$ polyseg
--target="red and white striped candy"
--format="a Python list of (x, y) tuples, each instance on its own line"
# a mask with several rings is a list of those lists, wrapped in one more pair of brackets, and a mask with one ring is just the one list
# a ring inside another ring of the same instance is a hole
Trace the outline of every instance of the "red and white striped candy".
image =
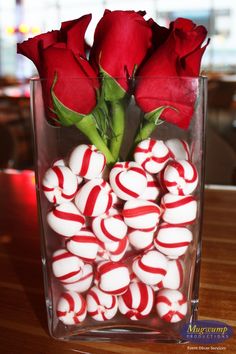
[(182, 287), (184, 278), (184, 264), (182, 260), (178, 259), (174, 260), (168, 260), (167, 272), (163, 280), (156, 285), (154, 290), (158, 290), (162, 288), (165, 288), (172, 289), (176, 290)]
[(170, 157), (168, 148), (162, 140), (147, 139), (140, 142), (135, 149), (134, 154), (134, 160), (142, 166), (145, 170), (146, 171), (152, 174), (155, 174), (162, 170), (166, 164)]
[(144, 318), (148, 316), (152, 309), (154, 301), (154, 294), (152, 288), (149, 286), (140, 282), (134, 282), (129, 285), (128, 289), (125, 294), (121, 295), (118, 300), (120, 312), (132, 320), (139, 320)]
[(180, 139), (168, 139), (165, 143), (168, 148), (169, 149), (171, 158), (175, 159), (176, 160), (190, 160), (190, 151), (188, 143), (184, 140)]
[(74, 197), (77, 191), (78, 186), (78, 182), (76, 177), (68, 167), (62, 166), (55, 166), (47, 170), (43, 178), (42, 185), (42, 189), (45, 195), (49, 201), (55, 204), (59, 204), (71, 201)]
[(162, 289), (157, 293), (156, 304), (156, 308), (157, 312), (161, 319), (162, 319), (167, 322), (175, 323), (181, 321), (186, 315), (188, 306), (187, 305), (187, 300), (185, 296), (179, 291), (178, 290), (166, 289)]
[(147, 185), (147, 181), (146, 174), (144, 170), (140, 165), (135, 162), (119, 162), (115, 164), (110, 173), (110, 184), (113, 190), (118, 197), (124, 200), (129, 200), (134, 198), (138, 198), (145, 190)]
[(107, 213), (97, 217), (93, 219), (92, 226), (93, 231), (94, 233), (101, 242), (117, 242), (121, 240), (126, 236), (128, 228), (123, 219), (123, 217), (120, 212), (116, 209), (115, 208), (111, 208)]
[(156, 201), (159, 195), (160, 195), (161, 189), (160, 185), (157, 179), (152, 175), (147, 172), (146, 171), (147, 181), (147, 187), (139, 198), (140, 199), (152, 201)]
[(153, 246), (154, 231), (146, 231), (142, 230), (130, 229), (128, 234), (128, 238), (131, 245), (137, 250), (147, 250)]
[(164, 223), (160, 225), (160, 226), (154, 239), (154, 244), (157, 250), (158, 250), (170, 258), (177, 258), (185, 253), (189, 245), (193, 238), (192, 233), (190, 230), (183, 226), (178, 226)]
[(89, 291), (86, 298), (87, 304), (88, 314), (94, 319), (98, 321), (103, 321), (111, 319), (116, 315), (118, 308), (118, 301), (116, 296), (109, 294), (106, 293), (102, 291), (95, 286), (89, 290)]
[(47, 221), (49, 225), (54, 231), (63, 236), (70, 237), (77, 233), (83, 226), (85, 222), (85, 220), (84, 216), (83, 216), (72, 202), (67, 202), (69, 203), (64, 203), (57, 206), (50, 211), (47, 216)]
[(96, 260), (96, 261), (105, 260), (110, 260), (113, 262), (119, 262), (124, 256), (127, 250), (129, 245), (128, 239), (129, 238), (125, 237), (123, 239), (117, 242), (100, 243), (100, 247), (98, 251), (98, 256)]
[(65, 249), (60, 249), (56, 251), (55, 251), (52, 256), (52, 270), (54, 275), (57, 279), (63, 283), (68, 283), (72, 282), (77, 281), (82, 277), (82, 269), (84, 265), (83, 261), (69, 252)]
[(135, 200), (130, 200), (125, 203), (122, 213), (125, 223), (130, 227), (136, 229), (142, 229), (147, 231), (151, 231), (155, 229), (159, 221), (160, 215), (160, 209), (158, 205), (152, 202), (144, 200), (138, 199), (133, 199)]
[(96, 237), (91, 231), (85, 228), (83, 228), (83, 229), (76, 233), (76, 234), (66, 241), (66, 246), (69, 251), (73, 254), (81, 258), (85, 261), (89, 262), (94, 261), (97, 255), (99, 245)]
[(167, 266), (168, 262), (166, 257), (162, 254), (159, 252), (155, 250), (151, 250), (141, 255), (140, 255), (134, 259), (132, 269), (136, 276), (144, 283), (148, 285), (154, 285), (158, 283), (163, 279), (166, 274), (167, 270)]
[(168, 193), (163, 196), (161, 201), (162, 217), (165, 222), (175, 225), (184, 225), (191, 224), (195, 221), (197, 213), (197, 202), (193, 196), (181, 196), (175, 195)]
[(81, 187), (75, 198), (75, 203), (78, 208), (83, 215), (93, 217), (101, 215), (105, 213), (112, 207), (113, 203), (113, 194), (111, 189), (108, 183), (101, 178), (97, 178), (86, 183)]
[(79, 292), (77, 293), (82, 293), (86, 291), (91, 287), (93, 279), (93, 268), (91, 264), (84, 264), (81, 271), (82, 275), (80, 279), (77, 281), (66, 284), (64, 284), (64, 286), (67, 290), (72, 291)]
[(115, 263), (110, 261), (104, 261), (99, 264), (97, 268), (96, 280), (95, 283), (99, 288), (101, 290), (109, 294), (116, 295), (120, 295), (127, 291), (128, 286), (130, 282), (130, 278), (129, 271), (126, 265), (120, 262)]
[[(52, 166), (54, 167), (55, 166), (66, 166), (66, 163), (64, 159), (58, 159), (54, 161)], [(83, 179), (83, 177), (81, 177), (77, 175), (77, 177), (76, 175), (78, 185), (80, 185), (82, 183)]]
[(106, 159), (102, 152), (98, 151), (94, 145), (89, 145), (83, 144), (76, 147), (72, 152), (69, 159), (69, 166), (73, 173), (77, 175), (81, 176), (87, 179), (92, 179), (98, 177), (103, 171), (106, 165)]
[(66, 166), (66, 163), (64, 159), (59, 159), (59, 158), (55, 160), (52, 165), (53, 167), (56, 166)]
[(188, 195), (192, 193), (196, 188), (198, 184), (198, 173), (195, 167), (191, 162), (184, 160), (178, 160), (176, 161), (171, 161), (167, 166), (164, 171), (164, 183), (169, 192), (176, 195)]
[(75, 292), (63, 292), (59, 300), (57, 305), (57, 309), (56, 313), (58, 318), (66, 325), (74, 325), (83, 322), (86, 317), (87, 312), (87, 308), (86, 303), (83, 297), (79, 294)]

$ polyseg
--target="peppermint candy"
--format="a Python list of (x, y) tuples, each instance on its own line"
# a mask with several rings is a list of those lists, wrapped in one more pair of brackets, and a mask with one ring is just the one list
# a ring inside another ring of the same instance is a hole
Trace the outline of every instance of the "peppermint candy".
[(159, 206), (155, 203), (144, 200), (138, 199), (130, 200), (125, 203), (122, 213), (125, 223), (130, 227), (136, 229), (140, 229), (148, 231), (153, 231), (156, 227), (159, 222), (161, 212)]
[(54, 275), (60, 282), (65, 283), (70, 283), (76, 281), (78, 281), (82, 276), (82, 269), (84, 265), (83, 261), (69, 252), (65, 249), (60, 249), (56, 251), (55, 251), (52, 256), (52, 270)]
[(152, 174), (155, 174), (162, 170), (165, 166), (170, 157), (169, 150), (168, 148), (162, 140), (156, 140), (149, 138), (151, 139), (147, 139), (140, 142), (135, 149), (134, 154), (134, 160), (139, 164), (148, 172)]
[(55, 204), (59, 204), (71, 201), (75, 196), (78, 186), (78, 182), (76, 177), (68, 167), (64, 166), (54, 166), (48, 169), (45, 174), (42, 181), (42, 189), (47, 199), (51, 202)]
[(106, 165), (106, 159), (103, 153), (97, 150), (97, 149), (94, 145), (90, 145), (82, 144), (73, 149), (69, 159), (69, 166), (73, 173), (77, 175), (81, 176), (87, 179), (93, 179), (101, 175)]
[(97, 217), (93, 219), (92, 226), (93, 231), (94, 233), (101, 242), (106, 242), (104, 243), (113, 242), (117, 242), (121, 240), (126, 236), (128, 227), (127, 226), (124, 221), (123, 218), (122, 214), (116, 209), (112, 208), (107, 213)]
[(147, 186), (147, 181), (146, 174), (144, 170), (140, 165), (135, 162), (119, 162), (115, 164), (110, 173), (110, 183), (113, 190), (118, 197), (124, 200), (129, 200), (134, 198), (138, 198), (145, 190)]
[(92, 261), (96, 258), (99, 245), (98, 244), (97, 238), (95, 236), (89, 229), (84, 228), (78, 232), (68, 240), (66, 242), (66, 246), (69, 251), (82, 259), (87, 262), (91, 262)]
[(113, 204), (113, 200), (112, 191), (108, 183), (101, 178), (97, 178), (86, 183), (81, 187), (75, 198), (75, 203), (76, 205), (83, 215), (91, 217), (99, 216), (107, 212), (111, 208)]
[(52, 229), (53, 230), (60, 235), (68, 237), (70, 237), (79, 232), (85, 223), (85, 219), (84, 217), (72, 202), (67, 202), (69, 203), (64, 203), (57, 206), (52, 209), (47, 215), (47, 221), (49, 225)]
[(109, 294), (106, 293), (102, 291), (95, 286), (89, 290), (89, 291), (86, 298), (87, 304), (88, 314), (94, 319), (98, 321), (104, 321), (112, 319), (116, 314), (118, 309), (118, 304), (117, 297), (113, 295)]
[(184, 160), (178, 160), (176, 161), (171, 161), (167, 166), (164, 171), (164, 183), (169, 192), (176, 195), (188, 195), (192, 193), (196, 188), (198, 184), (198, 173), (196, 168), (191, 162)]
[(144, 283), (148, 285), (154, 285), (161, 281), (167, 273), (167, 269), (168, 263), (167, 259), (164, 255), (159, 252), (155, 250), (151, 250), (141, 255), (138, 256), (134, 259), (132, 269), (135, 275)]
[(119, 308), (120, 312), (130, 319), (133, 320), (139, 320), (144, 318), (148, 316), (152, 309), (154, 301), (154, 294), (152, 288), (149, 286), (140, 282), (132, 282), (129, 286), (127, 290), (123, 295), (119, 296)]
[(87, 308), (86, 303), (83, 297), (79, 294), (75, 292), (64, 292), (60, 297), (59, 301), (58, 301), (56, 313), (59, 320), (63, 322), (66, 325), (73, 325), (78, 324), (84, 321), (86, 317), (87, 312)]
[(181, 196), (175, 195), (168, 193), (163, 196), (161, 201), (162, 217), (165, 222), (175, 225), (186, 225), (191, 224), (195, 221), (197, 213), (197, 202), (193, 196)]
[(187, 313), (187, 300), (183, 294), (179, 291), (178, 290), (166, 289), (162, 289), (157, 293), (156, 302), (156, 308), (157, 312), (161, 319), (162, 319), (167, 322), (175, 323), (180, 321), (184, 319)]
[(183, 226), (178, 226), (164, 223), (160, 225), (160, 226), (154, 239), (154, 244), (157, 250), (168, 256), (170, 258), (177, 258), (185, 253), (189, 245), (193, 238), (192, 233), (190, 230)]

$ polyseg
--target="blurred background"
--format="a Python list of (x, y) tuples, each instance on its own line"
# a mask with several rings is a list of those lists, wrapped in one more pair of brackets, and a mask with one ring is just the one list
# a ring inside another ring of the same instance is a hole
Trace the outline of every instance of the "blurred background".
[(93, 13), (93, 19), (86, 33), (86, 41), (92, 45), (94, 29), (105, 8), (114, 9), (123, 9), (146, 10), (147, 18), (151, 17), (161, 25), (168, 26), (169, 22), (178, 17), (185, 17), (205, 26), (208, 30), (211, 41), (204, 56), (202, 71), (208, 78), (208, 103), (206, 184), (232, 185), (236, 186), (236, 24), (236, 0), (201, 0), (195, 1), (183, 0), (179, 1), (169, 0), (116, 0), (44, 0), (37, 1), (28, 0), (0, 0), (0, 168), (33, 169), (33, 153), (30, 114), (29, 87), (28, 79), (36, 74), (33, 64), (22, 56), (16, 54), (16, 43), (44, 32), (59, 28), (62, 21), (77, 18), (87, 13)]

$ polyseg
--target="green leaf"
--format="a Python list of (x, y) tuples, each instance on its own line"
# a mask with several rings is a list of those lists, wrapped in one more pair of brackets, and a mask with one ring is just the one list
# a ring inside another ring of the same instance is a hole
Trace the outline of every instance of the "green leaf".
[(159, 120), (161, 115), (165, 109), (169, 108), (174, 110), (177, 111), (178, 111), (175, 107), (171, 106), (162, 106), (150, 112), (145, 114), (144, 117), (144, 118), (150, 122), (154, 123), (156, 125), (160, 124)]
[(59, 119), (60, 123), (64, 126), (70, 126), (79, 122), (84, 116), (84, 115), (72, 110), (66, 106), (59, 100), (55, 94), (54, 89), (55, 85), (57, 81), (57, 74), (55, 74), (55, 76), (52, 87), (51, 88), (51, 94), (55, 112)]
[(101, 66), (100, 67), (100, 71), (101, 75), (104, 79), (102, 85), (103, 83), (103, 85), (102, 89), (104, 93), (104, 97), (106, 101), (115, 101), (120, 100), (126, 97), (127, 96), (127, 92), (123, 89), (117, 81), (105, 71), (103, 70)]

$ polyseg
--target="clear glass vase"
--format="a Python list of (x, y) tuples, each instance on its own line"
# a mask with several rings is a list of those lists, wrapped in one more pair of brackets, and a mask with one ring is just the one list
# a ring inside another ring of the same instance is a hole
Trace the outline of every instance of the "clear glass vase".
[[(188, 129), (183, 129), (164, 120), (161, 125), (157, 122), (156, 127), (151, 134), (151, 138), (164, 141), (175, 139), (186, 142), (189, 148), (188, 158), (196, 168), (199, 180), (196, 189), (191, 193), (197, 202), (197, 213), (196, 218), (183, 226), (192, 232), (192, 240), (183, 254), (171, 257), (164, 256), (168, 259), (177, 259), (182, 262), (184, 269), (183, 280), (179, 287), (174, 287), (187, 298), (187, 313), (176, 322), (168, 322), (156, 311), (156, 301), (160, 288), (150, 285), (154, 295), (154, 303), (150, 312), (146, 317), (134, 321), (123, 314), (118, 309), (116, 315), (109, 320), (97, 321), (88, 313), (80, 323), (78, 316), (73, 324), (67, 324), (60, 320), (58, 305), (61, 294), (68, 291), (64, 283), (54, 274), (52, 254), (59, 249), (65, 249), (69, 238), (59, 234), (49, 226), (47, 216), (57, 203), (50, 202), (45, 195), (45, 189), (43, 180), (46, 172), (53, 164), (59, 165), (62, 158), (66, 165), (73, 149), (80, 144), (90, 144), (88, 139), (75, 125), (67, 126), (57, 126), (49, 124), (45, 112), (42, 91), (42, 81), (38, 79), (31, 79), (31, 106), (33, 122), (35, 143), (35, 163), (37, 196), (42, 245), (42, 260), (44, 276), (45, 293), (49, 331), (54, 338), (68, 340), (105, 341), (115, 340), (130, 341), (129, 340), (155, 342), (161, 341), (176, 342), (182, 342), (181, 329), (184, 324), (197, 319), (199, 296), (198, 297), (201, 253), (201, 234), (204, 179), (204, 151), (205, 129), (206, 99), (206, 78), (182, 78), (182, 96), (188, 102), (189, 89), (194, 90), (195, 98), (193, 115)], [(143, 122), (143, 113), (136, 103), (131, 94), (125, 108), (125, 132), (121, 148), (120, 161), (132, 160), (132, 143)], [(130, 244), (128, 249), (121, 260), (131, 272), (132, 263), (136, 257), (148, 251), (147, 249), (137, 249)], [(161, 212), (163, 213), (163, 203), (161, 199), (166, 192), (162, 184), (161, 172), (154, 174), (160, 184), (159, 195), (155, 203), (162, 206)], [(168, 78), (167, 82), (171, 91), (177, 84), (178, 78)], [(94, 285), (94, 278), (88, 288), (80, 293), (85, 301), (90, 288)], [(92, 260), (93, 273), (95, 275), (98, 262)], [(163, 221), (162, 215), (155, 233), (157, 233)], [(155, 78), (156, 87), (160, 86), (160, 78)], [(173, 103), (177, 99), (173, 91), (171, 99)], [(59, 185), (57, 194), (63, 193)], [(168, 161), (173, 160), (173, 152)], [(130, 280), (138, 281), (136, 276)], [(83, 86), (83, 79), (78, 79), (81, 83)], [(111, 162), (107, 170), (112, 168)], [(98, 311), (103, 311), (102, 305)], [(133, 87), (138, 83), (132, 82)], [(86, 183), (85, 179), (80, 186)], [(103, 174), (104, 179), (108, 178)], [(74, 204), (74, 199), (70, 202)]]

